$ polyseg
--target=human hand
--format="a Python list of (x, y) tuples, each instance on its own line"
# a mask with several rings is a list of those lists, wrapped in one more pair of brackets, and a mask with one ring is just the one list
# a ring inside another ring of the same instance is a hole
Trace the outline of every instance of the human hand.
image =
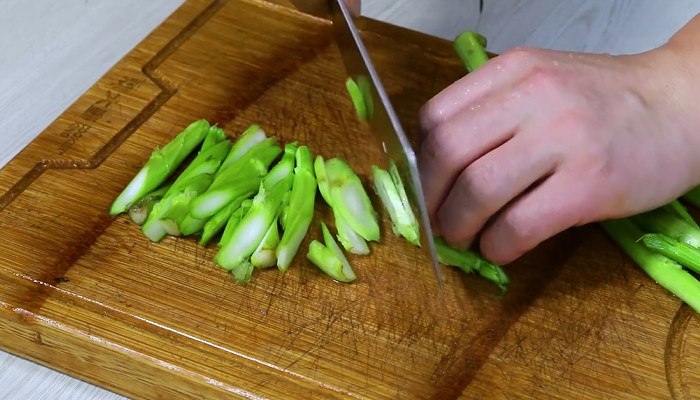
[(606, 219), (636, 214), (669, 202), (700, 182), (700, 113), (696, 111), (699, 90), (690, 68), (670, 45), (650, 52), (632, 56), (577, 54), (537, 49), (516, 49), (494, 59), (449, 87), (429, 101), (420, 112), (423, 133), (419, 164), (428, 210), (438, 232), (452, 245), (465, 248), (477, 239), (483, 256), (500, 264), (511, 262), (546, 239), (568, 228)]

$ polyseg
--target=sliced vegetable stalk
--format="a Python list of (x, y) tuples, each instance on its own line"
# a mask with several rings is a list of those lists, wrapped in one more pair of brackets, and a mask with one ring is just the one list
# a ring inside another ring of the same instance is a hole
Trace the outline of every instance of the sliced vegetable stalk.
[[(187, 236), (195, 234), (200, 232), (204, 229), (205, 225), (219, 213), (223, 211), (223, 209), (213, 216), (209, 218), (199, 219), (193, 218), (189, 212), (188, 213), (179, 224), (180, 234), (183, 236)], [(190, 205), (191, 208), (191, 202)]]
[(314, 169), (317, 180), (319, 192), (326, 203), (330, 206), (333, 211), (336, 228), (338, 232), (337, 238), (341, 243), (345, 250), (353, 254), (366, 255), (370, 253), (369, 247), (365, 239), (356, 232), (353, 229), (341, 214), (338, 208), (333, 208), (331, 198), (328, 178), (325, 165), (326, 161), (322, 156), (318, 155), (314, 162)]
[(258, 247), (278, 213), (284, 194), (290, 188), (284, 180), (268, 190), (261, 184), (258, 193), (253, 200), (252, 206), (225, 242), (222, 241), (220, 249), (215, 256), (214, 262), (223, 268), (229, 270), (233, 269), (243, 262), (248, 262), (249, 258)]
[(276, 249), (280, 242), (278, 219), (275, 218), (258, 247), (251, 256), (250, 261), (253, 266), (259, 268), (267, 268), (275, 266), (277, 263)]
[(190, 164), (173, 183), (160, 202), (156, 204), (142, 228), (142, 232), (152, 241), (159, 241), (167, 234), (178, 236), (180, 232), (180, 224), (188, 215), (191, 202), (201, 193), (207, 190), (212, 181), (217, 170), (230, 148), (230, 142), (226, 140), (212, 146), (205, 151), (201, 151)]
[(364, 121), (368, 119), (368, 114), (363, 93), (359, 86), (351, 76), (346, 79), (346, 89), (350, 97), (356, 112), (357, 116), (360, 121)]
[(287, 223), (287, 219), (290, 213), (289, 205), (289, 201), (291, 196), (291, 190), (284, 195), (281, 207), (281, 211), (279, 219), (279, 223), (282, 230), (286, 229)]
[(167, 235), (180, 236), (181, 233), (179, 229), (178, 220), (187, 216), (189, 206), (193, 199), (211, 183), (211, 176), (206, 177), (201, 175), (196, 178), (198, 179), (191, 180), (189, 185), (182, 187), (182, 191), (167, 195), (157, 203), (154, 206), (146, 221), (142, 227), (142, 233), (152, 241), (157, 242), (161, 240)]
[(398, 192), (400, 198), (403, 205), (403, 209), (406, 214), (405, 219), (408, 223), (402, 227), (402, 235), (413, 244), (420, 243), (420, 232), (419, 223), (414, 213), (408, 198), (405, 187), (395, 162), (391, 162), (389, 172)]
[(254, 270), (254, 266), (247, 260), (244, 261), (232, 268), (231, 272), (234, 278), (234, 281), (239, 284), (245, 284), (249, 283), (252, 277), (252, 274)]
[(351, 282), (356, 280), (356, 275), (353, 270), (347, 259), (340, 248), (335, 241), (325, 223), (321, 222), (321, 226), (325, 245), (316, 240), (311, 241), (307, 254), (307, 258), (315, 265), (325, 273), (337, 281), (344, 282)]
[(317, 155), (314, 162), (314, 170), (317, 181), (317, 185), (322, 197), (327, 204), (332, 207), (331, 200), (329, 188), (329, 184), (325, 166), (325, 160), (323, 156)]
[(288, 180), (288, 184), (291, 188), (295, 165), (296, 155), (298, 147), (298, 142), (293, 142), (286, 145), (285, 146), (282, 158), (269, 172), (263, 179), (263, 185), (267, 188), (271, 188), (283, 180)]
[(482, 258), (477, 252), (470, 250), (458, 250), (452, 247), (441, 237), (435, 237), (434, 241), (437, 253), (438, 261), (444, 265), (456, 267), (467, 273), (476, 273), (482, 277), (497, 285), (501, 290), (499, 297), (505, 294), (509, 281), (508, 277), (501, 267)]
[(633, 223), (640, 227), (646, 233), (662, 233), (674, 239), (685, 243), (694, 247), (700, 247), (700, 230), (695, 226), (676, 214), (662, 207), (654, 210), (643, 213), (630, 217)]
[(396, 176), (377, 166), (372, 166), (373, 182), (375, 190), (388, 213), (392, 224), (392, 229), (395, 234), (403, 237), (415, 246), (420, 246), (420, 237), (419, 224), (415, 217), (407, 198), (403, 184), (397, 170), (395, 171)]
[(201, 146), (200, 152), (206, 151), (215, 145), (227, 139), (226, 134), (222, 129), (215, 125), (209, 127), (209, 131), (206, 136)]
[(367, 241), (380, 241), (380, 232), (376, 213), (361, 181), (357, 175), (344, 160), (336, 158), (325, 161), (325, 169), (328, 185), (329, 205), (342, 216), (352, 229)]
[[(235, 211), (241, 208), (242, 203), (247, 199), (249, 199), (254, 193), (250, 192), (242, 196), (241, 196), (219, 211), (204, 223), (200, 228), (203, 231), (199, 243), (202, 245), (207, 245), (211, 239), (221, 231), (226, 225)], [(192, 221), (192, 225), (189, 225), (189, 229), (196, 228), (194, 225), (194, 221), (203, 221), (199, 220), (190, 219), (187, 221)], [(186, 234), (183, 227), (183, 235)], [(200, 231), (197, 228), (194, 232)]]
[(599, 223), (606, 232), (629, 257), (649, 276), (660, 285), (684, 301), (696, 311), (700, 313), (700, 282), (688, 272), (678, 263), (645, 247), (639, 240), (645, 233), (629, 218), (622, 219), (609, 220)]
[(313, 156), (307, 146), (299, 146), (296, 152), (296, 165), (293, 178), (293, 183), (288, 205), (289, 213), (284, 224), (284, 231), (276, 251), (278, 269), (284, 271), (290, 266), (307, 232), (313, 218), (317, 183), (313, 170)]
[(134, 203), (143, 196), (159, 187), (164, 181), (174, 173), (186, 157), (190, 155), (196, 147), (200, 145), (209, 131), (210, 125), (206, 120), (200, 120), (191, 124), (171, 141), (161, 148), (154, 150), (149, 159), (114, 201), (110, 208), (110, 214), (115, 215), (124, 212)]
[(658, 233), (646, 234), (641, 237), (641, 241), (647, 248), (672, 260), (673, 260), (697, 273), (700, 273), (700, 249), (694, 247), (682, 242), (680, 242), (666, 235)]
[(231, 150), (231, 151), (222, 164), (222, 169), (226, 168), (239, 159), (249, 150), (256, 145), (268, 138), (263, 129), (258, 124), (253, 124), (242, 133), (240, 137), (236, 140), (234, 145)]
[(350, 253), (361, 255), (368, 255), (370, 251), (367, 241), (356, 232), (352, 228), (339, 212), (333, 211), (336, 228), (338, 232), (337, 237), (344, 249)]
[[(291, 188), (293, 183), (295, 163), (298, 146), (298, 142), (293, 142), (286, 145), (282, 159), (277, 163), (263, 180), (263, 187), (270, 188), (281, 183)], [(275, 266), (277, 262), (276, 250), (280, 242), (280, 237), (278, 223), (279, 216), (277, 216), (269, 228), (258, 247), (251, 256), (251, 264), (258, 268), (267, 268)], [(289, 199), (290, 191), (288, 191), (282, 196), (282, 201), (278, 208), (278, 215), (282, 215), (282, 211)]]
[(209, 189), (196, 198), (192, 203), (190, 211), (190, 216), (195, 219), (205, 219), (210, 217), (230, 203), (230, 202), (248, 192), (257, 190), (263, 177), (267, 174), (270, 165), (283, 150), (276, 143), (276, 138), (268, 138), (252, 147), (238, 159), (225, 169), (219, 171)]
[(170, 184), (166, 184), (144, 196), (129, 207), (129, 216), (132, 222), (138, 225), (143, 225), (155, 204), (161, 200), (170, 187)]
[(234, 211), (231, 216), (226, 223), (226, 224), (220, 239), (217, 245), (221, 248), (223, 243), (229, 242), (233, 233), (242, 220), (250, 209), (253, 203), (252, 199), (247, 199), (242, 202), (239, 208)]

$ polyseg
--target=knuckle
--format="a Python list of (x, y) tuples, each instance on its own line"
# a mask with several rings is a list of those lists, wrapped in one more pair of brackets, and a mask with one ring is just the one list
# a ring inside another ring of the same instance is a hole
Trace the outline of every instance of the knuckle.
[(458, 185), (467, 197), (471, 199), (474, 206), (479, 207), (487, 204), (497, 195), (498, 191), (496, 180), (494, 176), (494, 168), (492, 165), (485, 163), (478, 159), (471, 165), (464, 169), (458, 178)]
[(559, 90), (564, 83), (560, 76), (559, 71), (551, 65), (539, 63), (532, 66), (524, 82), (525, 90), (530, 91), (548, 91)]
[(421, 143), (421, 153), (420, 157), (424, 163), (428, 163), (445, 167), (446, 168), (458, 162), (457, 157), (459, 153), (459, 147), (456, 143), (459, 132), (455, 132), (455, 127), (448, 123), (443, 123), (431, 130), (426, 132)]
[(451, 222), (447, 224), (440, 224), (441, 229), (440, 232), (442, 236), (451, 246), (459, 248), (465, 248), (469, 246), (471, 236), (469, 232), (466, 228), (469, 225), (463, 223), (461, 224), (456, 224), (454, 221), (454, 216), (451, 217)]
[[(508, 238), (514, 252), (522, 253), (527, 250), (539, 241), (536, 229), (537, 225), (537, 221), (533, 221), (531, 217), (531, 213), (523, 211), (518, 207), (514, 207), (509, 209), (504, 213), (502, 221), (502, 228)], [(546, 223), (546, 221), (541, 221), (538, 223)]]
[(540, 59), (540, 50), (532, 47), (516, 47), (503, 52), (498, 58), (506, 67), (517, 68), (519, 69), (526, 68), (534, 62)]
[(443, 151), (443, 142), (435, 130), (431, 131), (427, 131), (422, 141), (419, 157), (421, 167), (430, 167), (434, 163), (441, 161), (441, 154)]
[(441, 113), (437, 110), (440, 110), (434, 104), (436, 100), (435, 99), (431, 99), (422, 106), (419, 111), (419, 124), (422, 130), (431, 130), (440, 122), (441, 118)]

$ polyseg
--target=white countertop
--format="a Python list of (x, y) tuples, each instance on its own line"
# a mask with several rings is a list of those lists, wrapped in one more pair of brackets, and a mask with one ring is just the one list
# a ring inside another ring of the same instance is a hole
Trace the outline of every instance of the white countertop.
[[(45, 128), (122, 57), (181, 4), (183, 0), (4, 0), (0, 21), (0, 166), (4, 165)], [(659, 45), (700, 10), (700, 0), (526, 0), (485, 0), (484, 12), (479, 16), (479, 0), (364, 0), (363, 15), (449, 39), (465, 29), (477, 30), (489, 38), (489, 50), (500, 52), (517, 45), (529, 45), (577, 51), (624, 53), (642, 51)], [(123, 399), (119, 395), (7, 353), (0, 352), (0, 399)]]

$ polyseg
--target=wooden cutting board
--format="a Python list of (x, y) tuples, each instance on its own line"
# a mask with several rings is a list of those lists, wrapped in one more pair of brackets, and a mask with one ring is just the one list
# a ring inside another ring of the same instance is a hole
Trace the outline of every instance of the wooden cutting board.
[[(107, 207), (157, 146), (162, 145), (195, 119), (206, 118), (235, 137), (253, 122), (285, 142), (299, 140), (319, 155), (344, 157), (366, 181), (371, 163), (379, 161), (377, 147), (366, 126), (358, 122), (344, 88), (344, 69), (327, 20), (307, 16), (285, 6), (259, 0), (216, 1), (190, 0), (176, 12), (77, 101), (0, 172), (0, 305), (1, 348), (134, 398), (299, 398), (444, 399), (537, 398), (588, 399), (689, 398), (700, 395), (700, 318), (649, 279), (594, 226), (564, 232), (506, 268), (513, 282), (506, 297), (496, 300), (496, 288), (471, 275), (444, 267), (445, 290), (440, 291), (431, 269), (418, 250), (395, 238), (382, 212), (383, 239), (368, 257), (350, 257), (360, 278), (353, 285), (334, 283), (299, 255), (288, 272), (257, 270), (250, 285), (240, 286), (211, 262), (216, 248), (203, 248), (190, 238), (170, 238), (151, 244), (125, 216), (109, 217)], [(416, 132), (415, 116), (420, 105), (464, 73), (448, 42), (366, 19), (361, 27), (381, 75), (408, 131)], [(318, 201), (316, 219), (331, 222), (328, 208)], [(318, 225), (312, 226), (310, 237), (319, 237)]]

